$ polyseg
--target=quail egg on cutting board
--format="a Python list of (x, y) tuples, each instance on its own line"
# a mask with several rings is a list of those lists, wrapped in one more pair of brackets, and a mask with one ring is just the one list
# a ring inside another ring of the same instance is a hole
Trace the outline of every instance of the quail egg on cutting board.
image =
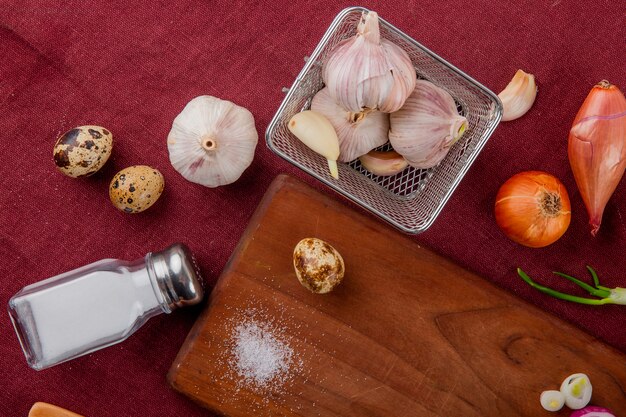
[(111, 181), (109, 188), (109, 196), (111, 201), (116, 208), (127, 213), (139, 213), (151, 207), (158, 199), (162, 193), (165, 185), (163, 175), (157, 170), (148, 166), (142, 165), (138, 165), (125, 168), (117, 173)]
[(315, 293), (322, 294), (330, 292), (342, 281), (345, 271), (345, 267), (343, 259), (339, 252), (329, 244), (321, 239), (313, 238), (304, 238), (295, 247), (293, 255), (293, 263), (297, 278), (304, 287)]
[(66, 132), (58, 139), (54, 147), (53, 155), (56, 166), (62, 173), (70, 177), (74, 178), (92, 175), (100, 169), (106, 162), (111, 154), (113, 143), (113, 137), (110, 131), (100, 126), (87, 125), (77, 127)]

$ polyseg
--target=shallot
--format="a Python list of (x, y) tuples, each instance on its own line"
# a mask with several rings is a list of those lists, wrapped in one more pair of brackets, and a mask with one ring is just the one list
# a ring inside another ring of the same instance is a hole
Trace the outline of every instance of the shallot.
[(626, 99), (620, 90), (615, 86), (604, 80), (593, 87), (582, 105), (575, 118), (569, 134), (568, 152), (570, 164), (578, 187), (588, 212), (592, 236), (596, 235), (600, 227), (605, 206), (615, 190), (623, 175), (626, 168)]

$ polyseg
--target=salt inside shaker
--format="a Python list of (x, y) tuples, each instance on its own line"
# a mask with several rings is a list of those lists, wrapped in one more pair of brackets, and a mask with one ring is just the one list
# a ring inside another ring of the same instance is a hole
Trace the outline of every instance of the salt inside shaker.
[(105, 259), (25, 287), (9, 300), (9, 313), (28, 363), (33, 369), (41, 370), (123, 341), (137, 330), (150, 318), (161, 313), (168, 313), (177, 308), (199, 303), (204, 295), (201, 278), (190, 251), (185, 245), (177, 243), (160, 252), (149, 253), (143, 258), (131, 262), (113, 259)]

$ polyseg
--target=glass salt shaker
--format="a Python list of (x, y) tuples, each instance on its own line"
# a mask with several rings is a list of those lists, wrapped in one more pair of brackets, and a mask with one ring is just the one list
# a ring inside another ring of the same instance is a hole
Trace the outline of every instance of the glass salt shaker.
[(177, 243), (160, 252), (149, 253), (143, 258), (131, 262), (113, 259), (105, 259), (25, 287), (9, 300), (9, 313), (29, 366), (38, 371), (123, 341), (136, 331), (150, 318), (161, 313), (169, 313), (174, 309), (199, 303), (204, 295), (201, 278), (190, 251), (185, 245)]

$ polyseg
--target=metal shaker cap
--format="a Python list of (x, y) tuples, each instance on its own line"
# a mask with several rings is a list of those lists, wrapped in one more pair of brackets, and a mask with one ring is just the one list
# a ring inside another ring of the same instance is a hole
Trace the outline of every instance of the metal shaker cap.
[(164, 299), (164, 304), (169, 308), (169, 312), (174, 309), (197, 304), (203, 299), (204, 295), (203, 282), (198, 268), (191, 252), (187, 246), (181, 243), (175, 243), (164, 250), (157, 252), (147, 254), (146, 259), (147, 267), (161, 292)]

